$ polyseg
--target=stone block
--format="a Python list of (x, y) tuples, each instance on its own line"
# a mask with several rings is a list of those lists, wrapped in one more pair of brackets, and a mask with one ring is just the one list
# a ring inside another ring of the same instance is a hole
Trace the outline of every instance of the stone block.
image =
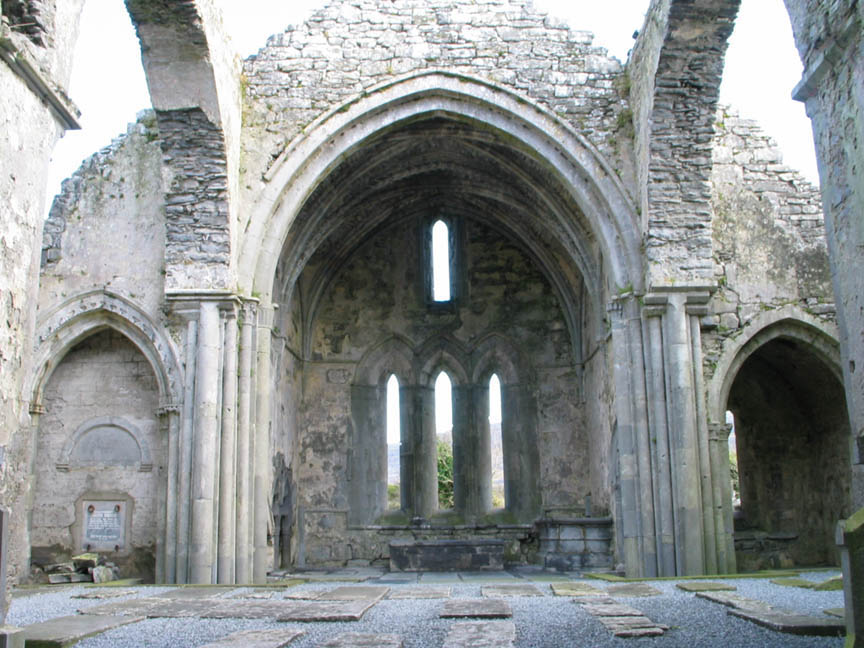
[(651, 586), (644, 583), (624, 583), (626, 584), (614, 585), (607, 588), (607, 594), (611, 596), (622, 597), (651, 597), (661, 595), (661, 591)]
[(481, 588), (482, 595), (487, 598), (504, 597), (532, 597), (543, 596), (543, 593), (533, 585), (523, 584), (500, 584), (485, 586)]
[(845, 632), (845, 623), (839, 619), (787, 613), (780, 611), (758, 611), (733, 609), (728, 612), (733, 616), (744, 619), (776, 631), (790, 634), (814, 636), (842, 636)]
[(424, 587), (415, 587), (392, 590), (389, 595), (389, 599), (395, 600), (408, 599), (424, 599), (449, 598), (451, 594), (451, 588), (447, 586), (428, 586)]
[(720, 591), (735, 591), (737, 587), (723, 583), (689, 581), (687, 582), (679, 583), (675, 584), (677, 588), (687, 592)]
[(486, 539), (428, 540), (423, 541), (395, 540), (390, 543), (390, 571), (452, 571), (503, 570), (505, 544), (504, 540)]

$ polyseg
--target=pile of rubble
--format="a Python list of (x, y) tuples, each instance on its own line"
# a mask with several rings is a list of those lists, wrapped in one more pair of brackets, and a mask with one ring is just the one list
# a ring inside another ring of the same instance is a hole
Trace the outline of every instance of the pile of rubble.
[(86, 553), (72, 557), (70, 562), (43, 565), (40, 570), (47, 578), (47, 582), (51, 584), (76, 583), (83, 582), (104, 583), (118, 579), (118, 567), (113, 563), (107, 562), (104, 557), (96, 553)]

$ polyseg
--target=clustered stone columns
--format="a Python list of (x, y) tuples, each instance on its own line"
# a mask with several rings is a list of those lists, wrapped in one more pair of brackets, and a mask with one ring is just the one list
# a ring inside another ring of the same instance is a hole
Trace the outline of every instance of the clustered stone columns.
[(710, 443), (703, 383), (700, 320), (711, 292), (706, 287), (649, 292), (640, 300), (632, 295), (623, 296), (610, 306), (617, 410), (616, 440), (620, 495), (618, 501), (619, 549), (632, 576), (685, 575), (734, 571), (734, 554), (729, 555), (731, 544), (731, 499), (722, 485), (723, 475), (728, 475), (728, 453), (724, 472), (718, 446)]
[[(479, 384), (455, 382), (452, 390), (454, 475), (454, 513), (469, 523), (492, 511), (492, 467), (488, 381)], [(387, 463), (386, 456), (386, 384), (382, 379), (378, 385), (353, 384), (351, 389), (352, 431), (349, 459), (349, 520), (352, 525), (371, 525), (386, 512)], [(427, 520), (439, 512), (438, 493), (437, 442), (434, 411), (434, 389), (429, 385), (400, 385), (400, 421), (401, 425), (400, 474), (401, 511), (417, 520)], [(505, 468), (505, 496), (507, 510), (519, 519), (532, 520), (539, 514), (540, 500), (537, 483), (539, 468), (534, 421), (535, 409), (530, 393), (523, 384), (502, 384), (503, 417), (502, 434)]]
[[(232, 294), (220, 292), (186, 292), (168, 295), (184, 343), (185, 375), (183, 404), (164, 408), (169, 437), (168, 477), (166, 481), (165, 556), (157, 571), (165, 582), (192, 583), (246, 583), (266, 578), (268, 506), (257, 491), (267, 489), (266, 455), (269, 450), (269, 435), (256, 439), (256, 428), (269, 433), (269, 427), (257, 428), (253, 396), (259, 390), (253, 382), (253, 363), (262, 346), (255, 332), (258, 311), (254, 300), (244, 301)], [(251, 567), (261, 564), (263, 574)], [(263, 527), (263, 552), (259, 528)], [(264, 469), (259, 458), (263, 447)], [(255, 367), (260, 382), (261, 367)], [(262, 499), (265, 511), (259, 511)]]

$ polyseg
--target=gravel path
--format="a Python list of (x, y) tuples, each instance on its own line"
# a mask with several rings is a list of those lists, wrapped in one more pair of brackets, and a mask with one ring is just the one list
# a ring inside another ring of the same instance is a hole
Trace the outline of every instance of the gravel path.
[[(567, 597), (554, 597), (548, 583), (535, 583), (545, 596), (507, 598), (517, 629), (517, 648), (655, 646), (688, 648), (717, 647), (838, 647), (843, 645), (843, 638), (801, 637), (773, 632), (727, 614), (727, 608), (701, 599), (677, 589), (674, 581), (649, 582), (664, 594), (654, 597), (616, 599), (642, 611), (652, 620), (670, 626), (670, 630), (659, 638), (621, 639), (613, 637), (597, 620)], [(291, 648), (312, 648), (328, 638), (347, 631), (401, 634), (407, 648), (440, 647), (453, 621), (437, 618), (443, 601), (439, 599), (382, 600), (358, 622), (300, 624), (307, 634), (290, 644)], [(197, 647), (239, 630), (280, 627), (279, 623), (256, 620), (209, 620), (184, 618), (180, 619), (151, 619), (117, 629), (80, 642), (78, 648)], [(843, 592), (821, 592), (772, 584), (768, 579), (730, 579), (725, 581), (735, 586), (739, 594), (801, 613), (820, 614), (823, 609), (843, 606)], [(68, 587), (61, 591), (15, 596), (6, 622), (17, 626), (75, 613), (77, 609), (105, 602), (70, 598), (88, 589), (81, 587)], [(452, 583), (451, 598), (473, 598), (481, 596), (481, 583)], [(291, 592), (328, 590), (340, 585), (354, 585), (358, 583), (307, 583), (291, 588)], [(134, 597), (151, 595), (169, 589), (162, 587), (136, 587)], [(838, 572), (808, 572), (801, 576), (816, 581), (824, 580)], [(586, 581), (603, 590), (607, 585), (601, 581)], [(418, 585), (390, 585), (394, 590)], [(248, 588), (238, 588), (228, 595), (244, 592)]]

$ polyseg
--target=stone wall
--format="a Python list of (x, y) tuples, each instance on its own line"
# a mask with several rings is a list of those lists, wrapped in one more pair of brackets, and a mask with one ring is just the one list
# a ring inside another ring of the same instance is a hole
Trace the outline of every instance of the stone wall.
[[(159, 485), (165, 478), (167, 443), (158, 429), (159, 396), (153, 371), (146, 359), (128, 339), (116, 332), (103, 331), (81, 342), (68, 353), (52, 375), (45, 389), (44, 408), (37, 431), (31, 541), (34, 563), (55, 563), (83, 550), (81, 528), (83, 516), (82, 500), (131, 500), (126, 514), (132, 517), (126, 546), (118, 552), (104, 552), (109, 559), (123, 566), (128, 575), (152, 576), (155, 563), (155, 545), (161, 528), (160, 515), (165, 513)], [(101, 447), (85, 447), (86, 439), (74, 436), (89, 423), (101, 423)], [(135, 430), (140, 459), (135, 460), (135, 448), (124, 433), (118, 431), (115, 422)], [(130, 445), (131, 453), (114, 456), (123, 445)]]
[(159, 310), (163, 300), (165, 276), (166, 228), (162, 197), (161, 154), (155, 117), (152, 112), (141, 113), (137, 122), (129, 125), (127, 133), (87, 159), (71, 177), (63, 182), (61, 193), (56, 197), (44, 226), (39, 302), (40, 311), (44, 313), (68, 298), (95, 289), (106, 290), (125, 297), (138, 304), (156, 321), (160, 319)]
[(418, 71), (442, 69), (479, 77), (509, 88), (549, 109), (596, 145), (631, 188), (635, 185), (630, 156), (629, 114), (618, 88), (623, 81), (621, 63), (607, 56), (604, 49), (591, 46), (592, 34), (573, 30), (518, 0), (488, 0), (467, 4), (451, 0), (382, 2), (344, 2), (337, 0), (315, 12), (307, 22), (271, 37), (265, 48), (245, 62), (246, 91), (242, 204), (252, 204), (260, 187), (258, 180), (291, 141), (300, 135), (316, 118), (359, 96), (366, 88)]
[(864, 66), (864, 5), (854, 0), (786, 0), (799, 53), (805, 68), (802, 80), (795, 92), (795, 98), (804, 102), (812, 121), (826, 218), (828, 248), (831, 254), (832, 278), (837, 299), (837, 318), (840, 331), (844, 381), (855, 446), (853, 461), (853, 503), (856, 509), (864, 505), (864, 334), (864, 273), (859, 272), (864, 263), (864, 232), (861, 216), (864, 211), (864, 126)]

